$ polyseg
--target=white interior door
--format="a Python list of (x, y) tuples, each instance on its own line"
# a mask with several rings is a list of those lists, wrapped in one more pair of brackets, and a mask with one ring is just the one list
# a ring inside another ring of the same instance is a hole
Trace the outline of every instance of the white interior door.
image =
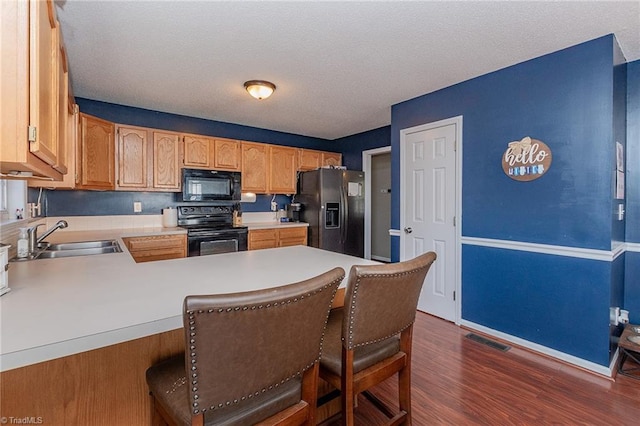
[(401, 242), (401, 260), (410, 259), (428, 251), (436, 251), (437, 259), (427, 276), (418, 305), (417, 309), (451, 321), (456, 321), (456, 304), (455, 300), (456, 280), (456, 231), (455, 226), (456, 204), (456, 150), (457, 123), (440, 125), (434, 122), (434, 127), (427, 125), (405, 130), (401, 135)]

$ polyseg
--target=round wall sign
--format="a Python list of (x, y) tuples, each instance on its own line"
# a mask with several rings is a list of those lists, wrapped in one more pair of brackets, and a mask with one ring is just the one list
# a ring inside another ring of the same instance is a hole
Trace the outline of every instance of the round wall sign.
[(523, 140), (510, 142), (502, 158), (502, 165), (504, 173), (512, 179), (520, 181), (532, 181), (542, 176), (549, 170), (552, 160), (552, 154), (550, 149), (544, 142), (526, 136)]

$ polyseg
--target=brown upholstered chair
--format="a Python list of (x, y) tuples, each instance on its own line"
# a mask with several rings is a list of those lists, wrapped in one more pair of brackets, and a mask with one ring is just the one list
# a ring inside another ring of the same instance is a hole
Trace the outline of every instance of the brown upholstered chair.
[[(436, 253), (429, 252), (411, 260), (393, 264), (362, 266), (352, 266), (345, 293), (344, 307), (332, 310), (327, 326), (320, 365), (320, 377), (341, 391), (342, 425), (354, 425), (354, 407), (358, 394), (362, 393), (378, 407), (390, 420), (390, 425), (411, 424), (411, 361), (412, 329), (416, 313), (418, 300), (426, 275), (436, 258)], [(399, 411), (389, 407), (366, 390), (397, 373), (399, 382)]]
[(206, 425), (315, 425), (319, 361), (326, 324), (334, 295), (345, 274), (343, 268), (336, 268), (321, 275), (302, 282), (264, 290), (231, 294), (185, 297), (183, 314), (186, 346), (186, 355), (173, 358), (149, 368), (145, 374), (154, 405), (153, 424)]

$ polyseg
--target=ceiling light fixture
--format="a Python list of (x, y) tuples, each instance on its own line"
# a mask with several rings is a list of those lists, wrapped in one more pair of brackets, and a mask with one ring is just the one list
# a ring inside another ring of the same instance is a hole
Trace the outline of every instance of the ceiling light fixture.
[(265, 99), (269, 97), (275, 91), (276, 87), (273, 83), (267, 81), (257, 80), (252, 80), (244, 83), (244, 87), (251, 96), (259, 100)]

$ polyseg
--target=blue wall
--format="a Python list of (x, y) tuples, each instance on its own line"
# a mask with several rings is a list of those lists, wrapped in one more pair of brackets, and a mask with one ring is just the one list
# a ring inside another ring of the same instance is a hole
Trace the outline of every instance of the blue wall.
[[(616, 141), (622, 144), (624, 153), (626, 150), (626, 136), (627, 106), (627, 65), (623, 54), (618, 44), (614, 41), (613, 45), (614, 51), (613, 86), (613, 146), (615, 154)], [(612, 225), (612, 242), (621, 242), (625, 241), (625, 220), (619, 220), (616, 214), (611, 215)], [(616, 212), (619, 204), (625, 205), (624, 197), (617, 200), (615, 191), (616, 183), (615, 173), (612, 178), (612, 211)], [(616, 170), (616, 156), (614, 154), (612, 161), (611, 170)]]
[(259, 142), (339, 152), (339, 148), (332, 141), (246, 126), (167, 113), (91, 100), (82, 98), (76, 98), (80, 111), (117, 123), (162, 129), (167, 130)]
[[(612, 207), (615, 161), (614, 118), (614, 86), (614, 67), (617, 57), (617, 41), (610, 35), (479, 77), (393, 106), (391, 130), (392, 160), (392, 228), (399, 229), (400, 129), (463, 115), (462, 202), (462, 236), (610, 251), (613, 234)], [(611, 301), (621, 298), (623, 257), (613, 262), (464, 245), (462, 256), (462, 319), (606, 366), (610, 363), (608, 313)], [(535, 181), (521, 182), (510, 179), (502, 172), (501, 159), (508, 143), (528, 135), (546, 143), (554, 153), (549, 172)], [(392, 258), (397, 261), (399, 237), (392, 241)]]
[[(394, 190), (392, 194), (392, 228), (399, 228), (399, 142), (401, 129), (463, 115), (463, 166), (462, 177), (463, 235), (477, 237), (609, 250), (611, 242), (611, 185), (613, 153), (612, 148), (612, 35), (520, 64), (393, 106), (391, 131)], [(546, 143), (553, 152), (553, 161), (548, 172), (540, 179), (530, 182), (521, 182), (510, 179), (502, 172), (501, 159), (508, 143), (528, 135)]]
[[(338, 144), (332, 141), (234, 124), (196, 118), (119, 105), (81, 98), (76, 98), (80, 111), (117, 123), (190, 133), (298, 147), (340, 152)], [(44, 196), (45, 216), (93, 215), (126, 215), (133, 214), (133, 201), (143, 202), (143, 214), (161, 214), (161, 208), (180, 204), (174, 193), (108, 191), (103, 192), (87, 191), (63, 191), (46, 191)], [(246, 212), (270, 211), (271, 195), (258, 195), (255, 203), (242, 203), (242, 210)], [(281, 209), (290, 201), (290, 197), (279, 195), (275, 199)], [(29, 190), (29, 202), (37, 200), (37, 191)]]
[[(627, 64), (627, 136), (626, 167), (626, 210), (627, 214), (626, 229), (626, 241), (637, 248), (640, 243), (640, 60)], [(624, 300), (624, 308), (630, 311), (630, 321), (635, 324), (640, 324), (640, 249), (626, 252)]]
[(391, 126), (387, 126), (338, 139), (334, 141), (341, 146), (341, 152), (343, 156), (343, 164), (350, 170), (362, 170), (362, 152), (366, 150), (390, 146), (391, 142), (390, 136), (391, 130)]
[(609, 334), (608, 285), (611, 268), (609, 263), (575, 258), (475, 246), (463, 245), (463, 260), (462, 275), (463, 285), (462, 302), (463, 318), (469, 321), (603, 365), (608, 365)]

